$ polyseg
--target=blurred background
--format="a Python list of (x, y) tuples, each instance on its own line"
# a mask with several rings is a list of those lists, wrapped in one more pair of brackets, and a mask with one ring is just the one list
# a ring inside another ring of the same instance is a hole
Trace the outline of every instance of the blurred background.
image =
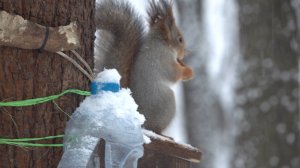
[[(300, 48), (300, 0), (173, 0), (178, 24), (184, 35), (188, 52), (185, 62), (194, 69), (195, 76), (193, 80), (179, 84), (174, 88), (177, 93), (178, 116), (165, 133), (181, 143), (187, 143), (200, 149), (203, 153), (202, 163), (193, 165), (193, 168), (300, 168), (300, 112), (299, 108)], [(27, 51), (8, 47), (0, 47), (0, 101), (21, 100), (55, 94), (68, 88), (88, 88), (88, 81), (71, 64), (48, 52)], [(82, 46), (79, 50), (87, 61), (92, 65), (93, 42), (95, 26), (93, 21), (94, 7), (94, 0), (83, 1), (41, 0), (0, 0), (0, 9), (20, 15), (34, 22), (49, 26), (65, 25), (74, 20), (78, 21), (83, 29), (82, 36)], [(42, 137), (62, 134), (68, 117), (64, 112), (73, 112), (77, 104), (83, 99), (78, 96), (68, 95), (57, 102), (31, 107), (1, 108), (0, 126), (1, 136), (11, 138)], [(62, 148), (20, 148), (16, 146), (1, 145), (0, 152), (0, 167), (56, 167), (61, 157)], [(149, 0), (130, 0), (142, 15), (146, 15), (145, 6)], [(52, 143), (61, 143), (61, 140), (53, 140)]]
[[(173, 137), (178, 141), (188, 143), (201, 149), (204, 154), (202, 162), (192, 167), (197, 168), (300, 168), (300, 120), (299, 101), (300, 13), (300, 0), (178, 0), (174, 1), (177, 10), (178, 23), (185, 37), (188, 51), (186, 63), (194, 68), (195, 78), (176, 87), (179, 92), (178, 101), (179, 116), (172, 125), (165, 133)], [(137, 7), (144, 13), (142, 1), (135, 1)]]

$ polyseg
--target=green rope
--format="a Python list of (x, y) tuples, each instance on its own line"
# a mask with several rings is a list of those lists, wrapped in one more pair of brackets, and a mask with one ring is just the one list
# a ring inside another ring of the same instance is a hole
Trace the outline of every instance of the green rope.
[(61, 147), (64, 145), (62, 144), (47, 144), (31, 143), (30, 141), (48, 140), (51, 139), (62, 138), (65, 136), (63, 135), (59, 135), (55, 136), (50, 136), (39, 138), (28, 138), (12, 139), (0, 138), (0, 145), (12, 145), (24, 147)]
[(31, 99), (17, 101), (7, 102), (0, 102), (0, 107), (3, 106), (11, 106), (15, 107), (28, 106), (39, 104), (51, 101), (52, 100), (56, 99), (68, 93), (72, 93), (85, 96), (89, 96), (91, 93), (89, 91), (85, 91), (74, 89), (68, 89), (70, 90), (66, 90), (61, 93), (56, 95), (52, 95), (47, 97), (43, 97), (39, 98)]
[[(50, 96), (32, 99), (22, 100), (18, 101), (6, 102), (0, 102), (0, 107), (5, 107), (9, 106), (14, 107), (29, 106), (43, 103), (51, 101), (57, 99), (62, 96), (68, 93), (72, 93), (80, 95), (87, 96), (91, 95), (92, 94), (88, 91), (84, 91), (75, 89), (68, 89), (70, 90), (66, 90), (59, 94)], [(56, 136), (51, 136), (39, 138), (28, 138), (12, 139), (0, 138), (0, 145), (12, 145), (24, 147), (61, 147), (64, 145), (62, 144), (44, 144), (34, 143), (30, 143), (30, 141), (35, 141), (52, 139), (59, 138), (63, 138), (64, 135), (58, 135)]]
[(45, 140), (58, 138), (62, 138), (65, 136), (63, 135), (57, 135), (55, 136), (50, 136), (39, 138), (24, 138), (14, 139), (10, 139), (0, 138), (0, 142), (3, 141), (18, 142), (23, 142), (34, 141)]

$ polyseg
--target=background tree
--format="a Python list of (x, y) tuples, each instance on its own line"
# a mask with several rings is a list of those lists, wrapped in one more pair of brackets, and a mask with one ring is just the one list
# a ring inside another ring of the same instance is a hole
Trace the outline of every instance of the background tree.
[[(204, 20), (207, 1), (177, 1), (179, 12), (180, 22), (191, 56), (187, 58), (187, 62), (192, 65), (195, 71), (195, 79), (184, 84), (184, 88), (186, 100), (186, 108), (187, 130), (190, 143), (200, 148), (204, 153), (203, 160), (198, 167), (219, 167), (216, 158), (227, 154), (220, 148), (229, 144), (215, 144), (217, 138), (222, 138), (220, 142), (233, 135), (227, 130), (238, 129), (238, 134), (236, 145), (232, 149), (235, 153), (234, 157), (223, 158), (232, 160), (230, 167), (244, 168), (260, 168), (269, 167), (292, 168), (300, 166), (299, 104), (299, 79), (298, 62), (300, 54), (299, 40), (299, 30), (300, 16), (295, 14), (300, 11), (299, 3), (293, 0), (282, 1), (278, 0), (261, 1), (257, 0), (250, 1), (244, 0), (236, 0), (238, 11), (240, 29), (234, 30), (240, 35), (239, 42), (235, 43), (237, 48), (241, 47), (241, 57), (244, 61), (239, 63), (236, 70), (242, 72), (236, 79), (239, 87), (235, 101), (237, 103), (230, 116), (239, 120), (227, 120), (226, 113), (218, 96), (213, 90), (207, 70), (208, 60), (212, 55), (207, 54), (207, 42), (205, 38), (206, 33), (203, 29), (207, 26)], [(226, 60), (221, 64), (234, 65)], [(233, 24), (235, 20), (228, 20), (226, 24)], [(229, 123), (237, 121), (235, 128)], [(224, 18), (228, 14), (223, 7)], [(220, 77), (219, 88), (223, 85)], [(230, 73), (225, 68), (223, 74)], [(231, 42), (232, 38), (227, 38), (227, 42)], [(219, 137), (213, 136), (219, 134)]]
[(206, 68), (209, 55), (206, 54), (204, 37), (202, 13), (203, 14), (202, 5), (203, 1), (195, 0), (178, 0), (177, 4), (179, 16), (179, 23), (180, 27), (183, 32), (188, 51), (186, 59), (187, 64), (193, 68), (194, 72), (194, 76), (193, 80), (184, 83), (185, 107), (186, 129), (188, 137), (189, 143), (198, 148), (203, 152), (203, 157), (201, 163), (193, 165), (193, 167), (213, 167), (214, 153), (213, 141), (216, 140), (214, 136), (219, 130), (215, 129), (224, 126), (221, 107), (220, 103), (216, 94), (213, 93), (211, 89), (209, 79)]
[[(8, 101), (21, 100), (40, 97), (47, 96), (59, 93), (69, 88), (88, 89), (88, 79), (67, 61), (56, 54), (47, 52), (40, 53), (34, 50), (26, 50), (15, 48), (0, 46), (0, 101)], [(8, 12), (20, 15), (26, 19), (46, 26), (50, 26), (54, 27), (68, 24), (72, 21), (77, 21), (81, 32), (81, 48), (77, 50), (87, 61), (91, 66), (93, 61), (93, 45), (95, 26), (93, 21), (95, 1), (93, 0), (82, 1), (72, 0), (65, 1), (55, 0), (37, 0), (33, 1), (21, 0), (0, 0), (0, 10), (4, 10)], [(82, 99), (82, 96), (72, 95), (67, 95), (51, 103), (46, 103), (34, 106), (13, 108), (5, 107), (0, 107), (0, 136), (7, 138), (43, 137), (46, 136), (63, 134), (66, 121), (69, 119), (65, 113), (71, 114)], [(14, 146), (4, 145), (0, 145), (0, 162), (2, 167), (52, 167), (56, 167), (60, 159), (62, 152), (62, 148), (54, 148), (50, 147), (40, 148), (22, 148)], [(62, 139), (58, 140), (51, 140), (43, 143), (62, 143)], [(63, 113), (58, 106), (64, 111)], [(57, 107), (54, 102), (58, 105)]]
[(246, 70), (242, 76), (242, 83), (238, 99), (240, 107), (244, 110), (245, 117), (243, 131), (239, 139), (236, 156), (234, 162), (235, 167), (242, 168), (263, 168), (267, 167), (290, 168), (300, 167), (300, 163), (299, 106), (299, 81), (298, 60), (300, 55), (299, 40), (299, 28), (296, 20), (300, 20), (300, 16), (296, 17), (296, 9), (292, 5), (293, 0), (263, 0), (254, 0), (250, 1), (244, 0), (239, 0), (240, 10), (240, 32), (242, 52), (247, 66)]

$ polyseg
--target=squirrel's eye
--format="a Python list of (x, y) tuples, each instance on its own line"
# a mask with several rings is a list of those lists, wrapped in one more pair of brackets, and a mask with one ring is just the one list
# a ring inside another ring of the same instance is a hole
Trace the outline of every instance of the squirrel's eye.
[(179, 35), (178, 40), (181, 44), (183, 42), (183, 38), (180, 36)]

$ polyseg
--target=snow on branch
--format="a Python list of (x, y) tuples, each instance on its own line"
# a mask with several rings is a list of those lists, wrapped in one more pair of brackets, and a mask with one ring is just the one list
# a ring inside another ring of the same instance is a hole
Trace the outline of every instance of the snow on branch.
[(68, 26), (50, 27), (48, 29), (48, 38), (47, 35), (47, 27), (32, 22), (24, 19), (24, 18), (18, 15), (10, 14), (4, 11), (0, 11), (0, 45), (20, 48), (25, 49), (40, 49), (45, 42), (43, 49), (51, 52), (66, 51), (78, 48), (80, 44), (80, 32), (76, 23), (77, 22), (71, 22)]

